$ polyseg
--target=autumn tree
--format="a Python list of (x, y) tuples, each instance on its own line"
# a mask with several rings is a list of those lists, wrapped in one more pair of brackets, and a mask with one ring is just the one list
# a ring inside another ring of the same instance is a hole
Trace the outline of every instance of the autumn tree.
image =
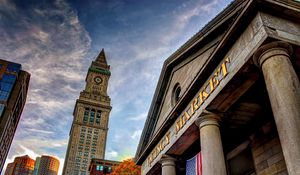
[(134, 159), (128, 159), (123, 161), (117, 166), (113, 167), (113, 172), (109, 175), (140, 175), (141, 173), (141, 167), (135, 164), (136, 163), (132, 160)]

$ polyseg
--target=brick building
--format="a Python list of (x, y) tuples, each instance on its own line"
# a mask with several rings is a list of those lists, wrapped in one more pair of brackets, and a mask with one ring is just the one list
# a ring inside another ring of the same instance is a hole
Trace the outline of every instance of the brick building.
[(5, 175), (32, 175), (34, 170), (34, 168), (35, 160), (30, 158), (28, 155), (24, 155), (26, 156), (17, 157), (15, 158), (13, 163), (9, 163), (6, 170)]
[(113, 167), (118, 165), (121, 163), (117, 161), (116, 161), (100, 159), (93, 158), (91, 161), (89, 168), (90, 175), (104, 175), (109, 174), (113, 172)]

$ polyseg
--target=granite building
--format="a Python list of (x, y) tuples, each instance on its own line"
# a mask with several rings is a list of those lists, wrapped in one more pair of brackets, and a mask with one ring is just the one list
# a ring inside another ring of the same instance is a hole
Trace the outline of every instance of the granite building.
[(26, 72), (21, 70), (21, 65), (16, 63), (6, 61), (0, 59), (0, 172), (2, 171), (5, 161), (13, 139), (19, 121), (26, 101), (27, 93), (29, 84), (30, 74)]
[(202, 162), (202, 175), (224, 175), (265, 174), (269, 175), (278, 174), (300, 175), (300, 85), (299, 81), (300, 69), (300, 1), (286, 0), (235, 0), (165, 61), (142, 134), (136, 154), (136, 163), (142, 166), (142, 175), (166, 175), (185, 174), (187, 170), (187, 161), (200, 153)]
[(104, 159), (108, 125), (109, 114), (111, 110), (110, 99), (107, 94), (108, 82), (110, 75), (110, 67), (107, 63), (105, 54), (103, 49), (92, 63), (88, 71), (86, 78), (86, 87), (80, 94), (79, 98), (76, 102), (73, 114), (74, 117), (71, 129), (68, 147), (63, 170), (63, 175), (87, 175), (91, 159), (94, 158)]

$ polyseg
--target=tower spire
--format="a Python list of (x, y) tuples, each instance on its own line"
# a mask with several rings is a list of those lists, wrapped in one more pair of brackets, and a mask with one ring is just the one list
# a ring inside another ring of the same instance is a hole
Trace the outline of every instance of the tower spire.
[(94, 61), (92, 62), (91, 67), (98, 68), (102, 69), (109, 70), (109, 66), (110, 67), (107, 63), (106, 57), (105, 54), (104, 48), (102, 48), (102, 49)]
[(104, 64), (107, 64), (106, 58), (104, 50), (104, 48), (102, 48), (101, 52), (100, 52), (95, 61), (96, 62)]

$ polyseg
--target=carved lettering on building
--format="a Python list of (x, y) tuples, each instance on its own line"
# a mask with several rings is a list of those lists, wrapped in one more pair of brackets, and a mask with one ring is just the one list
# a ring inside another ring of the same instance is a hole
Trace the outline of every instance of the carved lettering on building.
[(176, 121), (175, 126), (176, 124), (176, 133), (178, 133), (183, 127), (186, 123), (191, 117), (200, 107), (206, 100), (210, 95), (218, 86), (223, 79), (228, 75), (228, 71), (227, 64), (231, 62), (230, 61), (227, 57), (225, 60), (218, 69), (217, 69), (209, 80), (200, 91), (198, 96), (193, 99), (190, 105), (190, 106), (189, 110), (185, 111)]
[(170, 142), (170, 132), (168, 132), (165, 136), (154, 149), (151, 153), (149, 157), (147, 158), (147, 162), (148, 166), (151, 166), (151, 164), (153, 161), (159, 154)]
[[(152, 151), (148, 157), (147, 160), (147, 165), (151, 168), (151, 164), (158, 156), (170, 142), (170, 132), (174, 133), (175, 132), (176, 134), (182, 129), (195, 113), (201, 106), (209, 97), (215, 90), (220, 84), (220, 83), (228, 74), (228, 65), (230, 62), (229, 58), (226, 58), (223, 62), (212, 75), (210, 79), (203, 85), (198, 94), (191, 102), (188, 109), (182, 113), (176, 121), (175, 123), (175, 127), (175, 131), (171, 131), (169, 130), (165, 136)], [(174, 127), (170, 127), (173, 129)]]

